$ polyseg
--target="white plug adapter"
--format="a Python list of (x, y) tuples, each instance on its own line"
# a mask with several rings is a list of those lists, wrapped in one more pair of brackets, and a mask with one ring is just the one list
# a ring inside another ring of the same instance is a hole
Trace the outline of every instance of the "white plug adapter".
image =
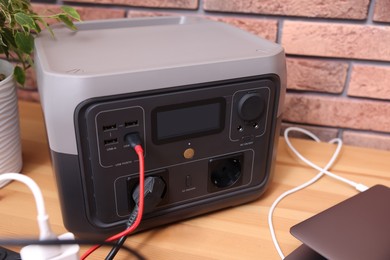
[[(80, 248), (78, 244), (66, 245), (62, 245), (30, 245), (26, 246), (21, 249), (20, 253), (22, 260), (34, 260), (38, 259), (47, 260), (79, 260), (79, 250)], [(74, 240), (74, 235), (71, 233), (66, 233), (58, 236), (58, 240)]]

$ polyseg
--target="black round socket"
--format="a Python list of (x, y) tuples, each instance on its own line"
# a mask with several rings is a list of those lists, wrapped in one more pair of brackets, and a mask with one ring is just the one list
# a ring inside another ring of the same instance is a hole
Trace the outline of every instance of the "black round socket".
[(226, 188), (231, 186), (235, 184), (239, 179), (241, 175), (241, 164), (239, 160), (234, 158), (230, 158), (223, 160), (219, 160), (217, 164), (215, 165), (214, 166), (210, 176), (211, 178), (212, 183), (219, 188)]

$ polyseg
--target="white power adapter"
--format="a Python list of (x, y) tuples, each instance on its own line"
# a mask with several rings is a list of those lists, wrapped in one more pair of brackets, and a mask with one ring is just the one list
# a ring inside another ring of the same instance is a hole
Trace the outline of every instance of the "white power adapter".
[[(36, 203), (38, 215), (37, 216), (37, 220), (40, 232), (39, 238), (41, 241), (57, 239), (60, 241), (63, 240), (74, 240), (74, 235), (71, 233), (66, 233), (57, 237), (52, 231), (50, 227), (49, 218), (46, 212), (42, 193), (37, 184), (30, 177), (16, 173), (5, 173), (0, 175), (0, 183), (3, 181), (8, 181), (12, 180), (24, 183), (33, 193)], [(37, 260), (35, 259), (44, 260), (79, 260), (79, 244), (59, 244), (57, 245), (30, 245), (23, 247), (20, 253), (22, 260)]]
[[(79, 256), (79, 250), (80, 248), (78, 244), (74, 244), (72, 245), (30, 245), (26, 246), (21, 249), (20, 253), (22, 260), (34, 260), (38, 259), (53, 260), (76, 260), (80, 259)], [(57, 240), (74, 240), (74, 235), (71, 233), (66, 233), (59, 236)]]

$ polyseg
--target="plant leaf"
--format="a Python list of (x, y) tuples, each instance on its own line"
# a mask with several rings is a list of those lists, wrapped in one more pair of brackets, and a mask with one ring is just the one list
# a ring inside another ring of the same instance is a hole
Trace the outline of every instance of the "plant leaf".
[(18, 49), (27, 54), (31, 54), (33, 52), (34, 46), (34, 39), (32, 35), (30, 34), (26, 34), (22, 32), (17, 32), (15, 36), (15, 41)]
[(13, 31), (8, 28), (3, 28), (3, 42), (4, 40), (8, 47), (8, 48), (15, 47), (16, 47), (16, 43), (13, 35)]
[(0, 45), (4, 46), (8, 46), (4, 43), (2, 34), (0, 34)]
[(0, 44), (0, 54), (4, 54), (8, 60), (9, 58), (9, 46), (7, 46), (6, 41), (7, 43), (6, 38), (5, 40), (4, 38), (5, 42), (3, 41), (3, 37), (4, 36), (0, 35), (2, 44)]
[(62, 6), (61, 9), (63, 11), (69, 16), (74, 19), (78, 21), (82, 21), (81, 20), (79, 13), (73, 8), (69, 6)]
[(36, 25), (34, 21), (31, 17), (24, 13), (20, 12), (19, 12), (14, 15), (14, 17), (16, 22), (21, 26), (28, 29), (28, 30), (35, 29), (36, 29)]
[(29, 67), (32, 67), (34, 63), (32, 57), (29, 55), (28, 54), (25, 58), (25, 60), (29, 65)]
[(59, 16), (58, 14), (58, 19), (64, 23), (67, 27), (73, 30), (77, 30), (77, 29), (74, 25), (72, 21), (64, 14), (60, 14)]
[(13, 74), (16, 81), (17, 82), (23, 86), (25, 82), (26, 78), (24, 70), (19, 66), (15, 66)]
[(34, 20), (35, 29), (38, 35), (41, 31), (41, 29), (38, 23)]
[(39, 21), (44, 27), (45, 28), (47, 29), (53, 38), (56, 38), (54, 37), (54, 33), (53, 31), (49, 25), (43, 18), (38, 16), (36, 19), (38, 20), (36, 21)]

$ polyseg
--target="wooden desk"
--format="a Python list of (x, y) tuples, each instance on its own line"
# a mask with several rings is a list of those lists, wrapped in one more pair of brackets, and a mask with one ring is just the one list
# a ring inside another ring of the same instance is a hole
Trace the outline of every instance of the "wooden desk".
[[(148, 259), (279, 259), (271, 240), (267, 220), (268, 208), (282, 192), (296, 186), (313, 177), (316, 172), (297, 161), (290, 153), (281, 138), (279, 146), (276, 169), (273, 182), (262, 198), (248, 204), (199, 217), (131, 236), (125, 243), (138, 251)], [(20, 110), (24, 163), (23, 173), (33, 178), (42, 189), (53, 230), (58, 234), (66, 232), (62, 223), (59, 201), (53, 175), (40, 105), (35, 103), (20, 102)], [(289, 227), (355, 194), (353, 189), (328, 177), (323, 177), (320, 181), (306, 189), (287, 198), (280, 203), (274, 214), (274, 226), (283, 251), (286, 255), (301, 243), (289, 234)], [(14, 182), (0, 191), (0, 237), (14, 238), (37, 237), (38, 233), (35, 205), (32, 194), (24, 185)], [(344, 147), (340, 158), (333, 168), (333, 172), (370, 186), (379, 183), (390, 186), (390, 152), (351, 147)], [(294, 140), (294, 143), (302, 153), (320, 165), (326, 164), (335, 146), (324, 143), (315, 143), (311, 141)], [(100, 249), (88, 259), (103, 259), (109, 249)], [(118, 259), (129, 259), (123, 252)], [(83, 246), (82, 253), (87, 249)]]

